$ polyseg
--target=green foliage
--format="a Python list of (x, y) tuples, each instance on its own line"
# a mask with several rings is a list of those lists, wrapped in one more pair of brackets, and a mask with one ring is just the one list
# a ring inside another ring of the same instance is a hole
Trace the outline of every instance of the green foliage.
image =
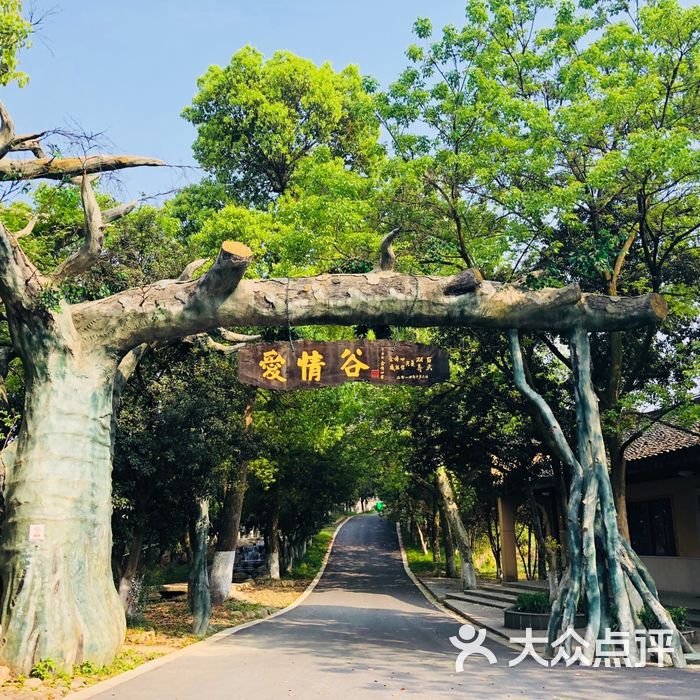
[(243, 242), (253, 250), (254, 258), (248, 274), (255, 277), (317, 274), (322, 272), (345, 271), (348, 265), (359, 264), (371, 270), (378, 256), (380, 237), (374, 228), (373, 179), (347, 169), (340, 158), (333, 157), (328, 148), (321, 147), (298, 165), (285, 194), (278, 199), (274, 208), (258, 210), (235, 204), (229, 204), (208, 219), (189, 240), (192, 255), (215, 256), (224, 240), (231, 239)]
[[(676, 626), (679, 630), (687, 629), (687, 609), (683, 607), (668, 607), (667, 611)], [(656, 616), (647, 605), (638, 613), (639, 618), (644, 627), (648, 629), (659, 629), (659, 623)]]
[(114, 463), (114, 515), (115, 551), (124, 553), (135, 529), (144, 528), (145, 543), (152, 543), (162, 551), (176, 545), (195, 516), (195, 500), (203, 496), (215, 496), (220, 486), (230, 473), (238, 470), (242, 461), (255, 455), (255, 441), (244, 430), (243, 412), (251, 391), (237, 383), (235, 365), (228, 356), (183, 344), (151, 354), (142, 361), (138, 376), (126, 386), (119, 415)]
[(58, 674), (57, 664), (54, 660), (50, 658), (42, 659), (36, 663), (30, 671), (29, 676), (32, 678), (37, 678), (41, 680), (46, 680)]
[(328, 528), (314, 535), (312, 542), (301, 561), (293, 566), (290, 576), (292, 578), (313, 579), (320, 570), (333, 537), (333, 528)]
[(22, 16), (22, 0), (0, 0), (0, 85), (5, 86), (15, 82), (22, 86), (29, 80), (27, 74), (18, 70), (18, 54), (22, 49), (31, 47), (29, 40), (32, 31), (32, 23)]
[(263, 204), (286, 191), (293, 173), (301, 160), (323, 144), (350, 167), (365, 171), (371, 167), (379, 152), (377, 144), (378, 125), (372, 109), (372, 104), (356, 68), (351, 66), (336, 74), (328, 63), (318, 66), (289, 52), (277, 51), (266, 61), (261, 53), (249, 46), (235, 53), (227, 67), (213, 66), (198, 81), (199, 92), (191, 105), (183, 110), (183, 116), (198, 128), (198, 135), (193, 147), (195, 156), (202, 166), (230, 189), (238, 200), (244, 203)]
[[(131, 287), (144, 285), (161, 279), (177, 277), (189, 261), (188, 254), (180, 239), (180, 221), (162, 210), (143, 205), (132, 213), (108, 226), (105, 232), (105, 250), (91, 270), (62, 284), (59, 289), (49, 289), (42, 295), (44, 308), (55, 311), (61, 298), (75, 303), (104, 297)], [(21, 201), (0, 209), (0, 219), (10, 231), (20, 230), (29, 220), (33, 212), (39, 214), (39, 220), (32, 234), (22, 239), (22, 248), (41, 272), (50, 273), (83, 243), (84, 237), (84, 215), (78, 186), (69, 185), (55, 187), (40, 185), (33, 193), (33, 206)], [(101, 208), (113, 207), (115, 202), (107, 195), (97, 194)]]
[(551, 605), (547, 593), (532, 592), (534, 593), (522, 593), (518, 595), (514, 608), (516, 611), (523, 612), (544, 614), (549, 613)]
[(59, 290), (50, 287), (42, 290), (39, 296), (38, 304), (44, 311), (56, 312), (60, 311), (62, 296)]
[(315, 535), (302, 560), (293, 566), (290, 577), (294, 579), (313, 579), (320, 570), (332, 539), (334, 528), (327, 528)]

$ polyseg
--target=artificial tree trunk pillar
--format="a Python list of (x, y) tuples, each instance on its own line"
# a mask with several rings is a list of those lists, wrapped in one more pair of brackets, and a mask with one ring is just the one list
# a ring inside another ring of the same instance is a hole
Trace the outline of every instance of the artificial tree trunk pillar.
[(111, 662), (125, 636), (125, 615), (111, 574), (111, 446), (112, 384), (117, 360), (85, 348), (72, 336), (69, 322), (60, 319), (54, 328), (31, 335), (23, 330), (20, 344), (29, 351), (23, 354), (26, 388), (23, 422), (17, 439), (16, 458), (6, 478), (5, 496), (8, 512), (0, 539), (0, 566), (2, 570), (2, 636), (0, 640), (0, 662), (25, 675), (40, 659), (51, 658), (64, 670), (88, 660), (98, 666)]
[(617, 435), (609, 436), (607, 443), (611, 459), (610, 460), (610, 476), (617, 516), (618, 528), (621, 536), (630, 542), (629, 525), (627, 512), (626, 491), (626, 469), (627, 465), (625, 456), (621, 447), (621, 441)]
[(514, 501), (508, 497), (502, 496), (498, 498), (498, 508), (499, 528), (501, 540), (501, 560), (502, 582), (513, 582), (518, 580), (517, 553), (517, 548), (515, 530), (516, 507)]
[[(670, 655), (674, 665), (684, 667), (686, 663), (684, 652), (692, 649), (680, 634), (670, 616), (660, 603), (655, 585), (648, 572), (619, 531), (617, 522), (597, 399), (591, 377), (590, 342), (585, 328), (574, 328), (569, 332), (577, 425), (577, 455), (573, 452), (554, 414), (544, 399), (527, 383), (517, 331), (511, 329), (509, 336), (516, 386), (537, 409), (547, 425), (560, 457), (572, 472), (568, 506), (569, 560), (550, 614), (546, 655), (554, 655), (553, 641), (572, 627), (580, 597), (585, 594), (588, 611), (588, 620), (585, 633), (584, 657), (590, 662), (595, 655), (597, 638), (616, 621), (620, 632), (635, 641), (637, 630), (641, 629), (638, 612), (628, 593), (629, 587), (634, 587), (655, 616), (660, 627), (670, 632), (673, 651)], [(634, 664), (639, 658), (640, 650), (635, 642), (630, 641), (628, 659)], [(571, 651), (570, 637), (565, 646)]]

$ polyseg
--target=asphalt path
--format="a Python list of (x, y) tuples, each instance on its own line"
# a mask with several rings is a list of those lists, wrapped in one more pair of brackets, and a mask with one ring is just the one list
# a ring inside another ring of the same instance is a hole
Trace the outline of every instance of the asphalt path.
[(562, 667), (544, 668), (529, 659), (510, 669), (508, 662), (518, 654), (507, 647), (487, 639), (485, 645), (494, 652), (499, 662), (491, 666), (482, 655), (467, 657), (462, 674), (454, 672), (457, 652), (448, 639), (459, 632), (460, 622), (433, 608), (404, 572), (394, 525), (378, 516), (357, 516), (346, 523), (339, 532), (324, 576), (303, 603), (289, 612), (223, 638), (214, 643), (196, 647), (162, 665), (94, 696), (102, 699), (141, 700), (166, 698), (170, 700), (263, 700), (283, 698), (441, 698), (645, 698), (700, 698), (700, 674), (696, 671), (651, 668), (633, 669)]

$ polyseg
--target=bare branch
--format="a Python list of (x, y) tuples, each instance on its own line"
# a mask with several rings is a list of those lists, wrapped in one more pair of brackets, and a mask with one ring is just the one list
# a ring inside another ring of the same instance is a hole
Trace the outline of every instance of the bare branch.
[(135, 167), (148, 166), (162, 166), (166, 163), (159, 159), (127, 155), (116, 156), (104, 155), (95, 155), (82, 158), (75, 157), (67, 158), (41, 158), (34, 160), (19, 160), (3, 158), (0, 162), (0, 181), (6, 181), (40, 179), (48, 179), (61, 180), (93, 173), (100, 173)]
[(397, 227), (387, 234), (382, 240), (380, 248), (380, 252), (379, 269), (382, 271), (391, 271), (394, 269), (395, 261), (395, 253), (391, 244), (402, 231), (401, 227)]
[(34, 307), (34, 297), (41, 292), (45, 280), (21, 248), (15, 236), (0, 222), (0, 295), (8, 309), (28, 309)]
[(81, 273), (90, 269), (98, 259), (103, 247), (104, 235), (104, 224), (101, 211), (89, 178), (87, 175), (82, 177), (81, 194), (84, 212), (84, 240), (79, 250), (74, 253), (61, 264), (54, 275), (56, 279), (61, 280)]
[(0, 118), (1, 122), (0, 129), (0, 154), (4, 155), (4, 154), (11, 145), (15, 136), (14, 124), (8, 111), (4, 104), (0, 100)]
[(259, 335), (249, 335), (237, 333), (228, 330), (224, 328), (217, 328), (218, 332), (223, 338), (229, 342), (237, 343), (241, 343), (252, 342), (260, 339), (262, 337)]
[(48, 158), (41, 145), (40, 140), (47, 132), (39, 132), (37, 133), (24, 135), (13, 138), (10, 144), (4, 149), (0, 149), (0, 157), (4, 157), (8, 152), (18, 152), (29, 151), (33, 153), (36, 158)]
[(61, 264), (53, 276), (58, 280), (77, 275), (90, 269), (98, 260), (103, 248), (105, 226), (131, 212), (138, 203), (134, 201), (119, 205), (104, 211), (100, 210), (91, 182), (95, 179), (95, 175), (83, 175), (81, 179), (81, 195), (84, 212), (84, 241), (80, 248)]
[(121, 204), (109, 209), (102, 211), (102, 219), (104, 224), (108, 224), (125, 216), (133, 211), (136, 207), (138, 203), (137, 199), (130, 202)]
[(227, 355), (234, 354), (247, 345), (247, 343), (239, 343), (231, 345), (227, 345), (213, 340), (210, 336), (207, 335), (205, 340), (207, 348)]
[(177, 279), (177, 281), (181, 282), (190, 281), (193, 279), (194, 273), (204, 265), (207, 261), (207, 259), (198, 259), (188, 264)]
[(19, 231), (14, 234), (15, 239), (19, 239), (26, 236), (30, 235), (32, 233), (39, 218), (39, 214), (34, 214), (30, 219), (26, 226)]

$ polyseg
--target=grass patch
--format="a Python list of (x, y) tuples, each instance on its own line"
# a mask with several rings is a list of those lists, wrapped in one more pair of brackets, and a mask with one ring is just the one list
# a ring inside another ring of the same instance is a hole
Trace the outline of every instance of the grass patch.
[(410, 570), (415, 574), (420, 575), (432, 575), (439, 574), (433, 561), (431, 552), (424, 554), (420, 547), (414, 545), (404, 541), (404, 545)]
[(336, 527), (330, 527), (323, 530), (313, 537), (312, 543), (307, 549), (306, 553), (300, 562), (296, 564), (285, 578), (309, 580), (313, 579), (320, 570), (332, 539)]

